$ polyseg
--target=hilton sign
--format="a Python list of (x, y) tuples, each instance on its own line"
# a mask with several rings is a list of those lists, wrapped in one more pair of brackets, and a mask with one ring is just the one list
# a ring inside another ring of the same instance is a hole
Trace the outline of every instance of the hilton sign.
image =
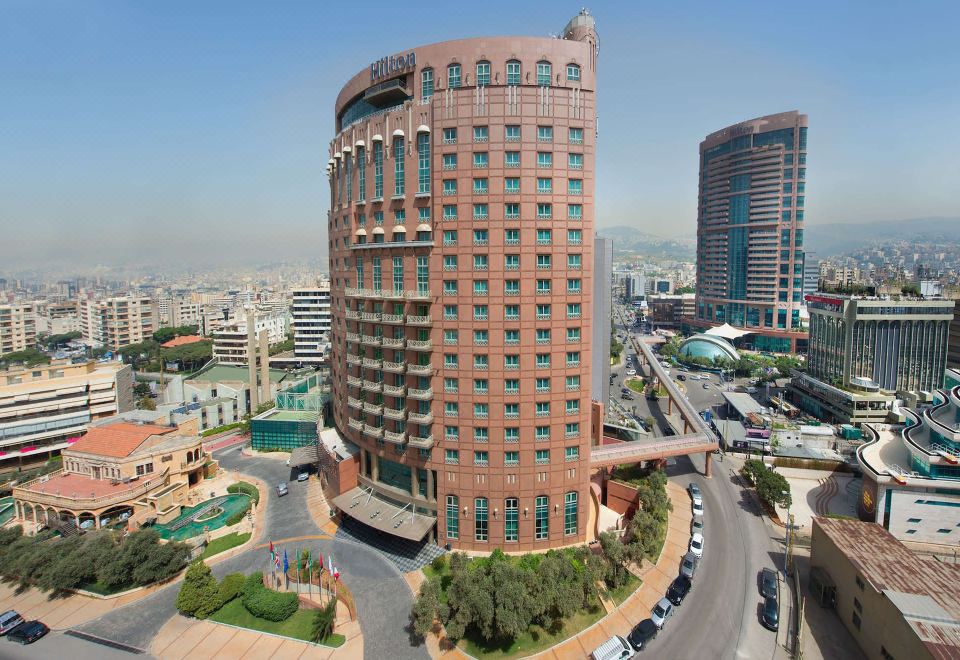
[(415, 52), (412, 51), (405, 55), (388, 56), (374, 62), (370, 66), (370, 70), (371, 82), (384, 77), (415, 67), (416, 61)]

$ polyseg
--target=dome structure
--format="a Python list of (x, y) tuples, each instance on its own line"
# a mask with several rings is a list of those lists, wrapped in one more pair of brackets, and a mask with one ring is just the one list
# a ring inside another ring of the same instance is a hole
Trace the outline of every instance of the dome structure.
[(717, 357), (736, 361), (740, 358), (739, 354), (733, 346), (724, 339), (713, 335), (697, 334), (688, 338), (680, 345), (679, 352), (683, 355), (691, 357), (700, 357), (713, 360)]

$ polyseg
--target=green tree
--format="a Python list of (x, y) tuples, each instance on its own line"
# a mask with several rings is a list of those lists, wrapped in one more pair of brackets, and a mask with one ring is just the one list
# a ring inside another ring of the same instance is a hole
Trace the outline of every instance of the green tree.
[(314, 642), (318, 643), (328, 638), (333, 634), (335, 626), (337, 598), (332, 598), (326, 606), (315, 611), (312, 623), (311, 636)]
[(166, 579), (180, 571), (186, 564), (190, 554), (190, 547), (183, 543), (171, 542), (155, 545), (148, 558), (136, 566), (132, 573), (133, 581), (139, 585), (145, 585)]
[(604, 555), (608, 561), (610, 566), (610, 570), (605, 578), (608, 585), (613, 588), (619, 587), (626, 582), (627, 577), (625, 565), (629, 559), (626, 549), (618, 536), (610, 532), (601, 532), (598, 538)]
[(134, 385), (133, 390), (134, 396), (140, 399), (151, 396), (151, 390), (149, 384), (144, 382), (138, 382)]
[(156, 411), (156, 402), (149, 396), (147, 396), (142, 398), (137, 401), (137, 407), (142, 410), (152, 411)]
[(177, 597), (176, 604), (177, 609), (180, 613), (202, 619), (206, 618), (220, 607), (219, 590), (216, 579), (212, 574), (208, 566), (201, 560), (195, 560), (188, 569)]
[(489, 579), (494, 599), (494, 615), (493, 636), (499, 639), (512, 640), (528, 628), (535, 610), (535, 605), (524, 581), (524, 570), (504, 558), (499, 558), (488, 564)]
[(432, 630), (435, 620), (440, 614), (439, 588), (435, 580), (427, 580), (422, 584), (412, 610), (412, 623), (414, 631), (418, 636), (423, 637)]

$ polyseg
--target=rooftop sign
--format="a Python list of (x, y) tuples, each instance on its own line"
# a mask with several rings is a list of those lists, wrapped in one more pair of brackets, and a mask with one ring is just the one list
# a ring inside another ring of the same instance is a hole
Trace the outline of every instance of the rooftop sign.
[(374, 62), (370, 66), (370, 72), (371, 82), (405, 70), (414, 68), (416, 64), (416, 59), (415, 52), (412, 51), (405, 55), (400, 55), (388, 56)]

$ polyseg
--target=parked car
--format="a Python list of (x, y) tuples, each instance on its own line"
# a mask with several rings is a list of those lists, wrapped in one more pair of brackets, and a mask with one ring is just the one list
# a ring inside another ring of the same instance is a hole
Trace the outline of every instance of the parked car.
[(276, 486), (277, 496), (280, 497), (287, 495), (289, 491), (286, 483), (281, 483)]
[(0, 615), (0, 635), (5, 635), (25, 621), (21, 615), (14, 610), (10, 610)]
[(49, 632), (49, 628), (40, 621), (35, 620), (22, 623), (8, 632), (7, 637), (9, 641), (17, 642), (23, 645), (29, 644), (44, 636)]
[(651, 614), (651, 619), (657, 628), (661, 629), (665, 626), (666, 622), (673, 614), (674, 609), (672, 604), (667, 598), (663, 598), (653, 607)]
[(704, 388), (702, 389), (709, 389), (710, 385), (709, 383), (703, 383), (702, 387)]
[(699, 563), (698, 558), (691, 553), (689, 551), (684, 557), (681, 563), (680, 574), (692, 580), (694, 576)]
[(694, 516), (704, 516), (704, 509), (703, 505), (702, 500), (698, 502), (696, 501), (693, 502), (692, 511)]
[(591, 655), (591, 660), (625, 660), (634, 656), (634, 648), (622, 637), (618, 636), (614, 636), (599, 646)]
[(760, 583), (760, 594), (765, 598), (776, 598), (778, 594), (778, 578), (776, 573), (773, 569), (765, 568), (761, 570)]
[(691, 481), (688, 485), (688, 491), (692, 499), (696, 501), (701, 499), (701, 491), (699, 485)]
[(676, 378), (677, 378), (678, 381), (684, 381), (686, 380), (686, 376), (682, 374), (678, 374)]
[(701, 558), (703, 554), (704, 539), (702, 534), (696, 533), (692, 535), (689, 545), (689, 551), (699, 558)]
[(626, 369), (626, 374), (629, 376), (636, 376), (637, 374), (636, 370), (633, 367)]
[(698, 533), (702, 534), (704, 530), (704, 520), (702, 516), (694, 516), (691, 521), (691, 534)]
[(779, 607), (778, 600), (774, 597), (767, 597), (764, 601), (761, 617), (761, 622), (763, 626), (775, 632), (778, 630), (779, 618)]
[(640, 651), (646, 647), (652, 639), (656, 637), (659, 630), (652, 620), (648, 618), (643, 620), (633, 628), (628, 637), (628, 641), (635, 650)]
[(690, 578), (680, 575), (672, 582), (666, 594), (667, 599), (675, 606), (679, 606), (690, 590), (692, 585)]
[(309, 472), (307, 471), (302, 471), (298, 474), (297, 481), (300, 482), (304, 482), (308, 480), (309, 478)]
[(633, 400), (634, 398), (631, 394), (627, 393), (622, 393), (620, 397), (623, 400)]

